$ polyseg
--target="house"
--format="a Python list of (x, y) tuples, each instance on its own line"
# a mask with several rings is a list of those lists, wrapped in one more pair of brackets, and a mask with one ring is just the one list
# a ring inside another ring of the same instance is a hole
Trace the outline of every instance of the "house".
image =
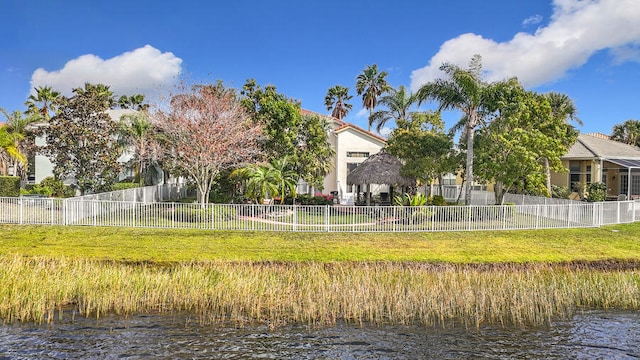
[(640, 197), (640, 148), (612, 140), (607, 135), (596, 133), (592, 134), (580, 134), (577, 140), (565, 156), (561, 158), (564, 166), (569, 169), (569, 173), (553, 173), (551, 179), (552, 184), (559, 186), (565, 186), (573, 190), (576, 196), (579, 189), (579, 184), (587, 185), (593, 182), (604, 182), (607, 186), (607, 195), (609, 199), (628, 199)]
[[(327, 118), (331, 124), (331, 130), (329, 134), (329, 142), (335, 150), (334, 167), (325, 177), (323, 184), (324, 188), (322, 192), (335, 194), (342, 204), (352, 204), (356, 193), (364, 190), (354, 186), (347, 186), (347, 175), (370, 156), (379, 152), (386, 144), (386, 140), (382, 137), (359, 127), (333, 117), (319, 114), (303, 109), (301, 111), (302, 115), (311, 114), (318, 115)], [(381, 185), (370, 188), (373, 193), (378, 193), (386, 190), (386, 186)], [(307, 193), (308, 187), (305, 183), (301, 183), (298, 187), (298, 193)]]

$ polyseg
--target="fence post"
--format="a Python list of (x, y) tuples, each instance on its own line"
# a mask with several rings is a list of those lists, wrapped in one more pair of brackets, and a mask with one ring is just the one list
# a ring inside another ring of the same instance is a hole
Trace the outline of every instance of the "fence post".
[(325, 228), (328, 233), (330, 231), (329, 226), (329, 205), (325, 205), (324, 211), (325, 227)]
[(20, 203), (19, 210), (19, 224), (23, 224), (23, 209), (25, 202), (24, 198), (19, 198), (19, 205)]
[(298, 211), (297, 206), (295, 203), (295, 198), (292, 206), (293, 210), (293, 230), (296, 231), (298, 230)]
[(567, 228), (569, 228), (571, 227), (570, 222), (571, 224), (572, 207), (572, 203), (568, 204), (567, 219)]

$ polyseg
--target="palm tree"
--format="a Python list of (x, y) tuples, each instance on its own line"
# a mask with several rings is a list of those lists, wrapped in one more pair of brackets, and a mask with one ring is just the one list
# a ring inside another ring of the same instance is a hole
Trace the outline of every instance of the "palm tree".
[(8, 113), (5, 109), (0, 108), (0, 112), (3, 113), (7, 120), (5, 128), (6, 127), (7, 136), (12, 137), (18, 152), (22, 156), (12, 157), (14, 170), (15, 174), (26, 174), (26, 168), (27, 162), (21, 160), (26, 159), (25, 156), (33, 145), (33, 141), (30, 146), (26, 143), (25, 139), (29, 139), (33, 140), (33, 137), (29, 137), (28, 125), (38, 121), (42, 116), (38, 113), (27, 117), (23, 117), (23, 113), (19, 111), (13, 111), (12, 113)]
[(55, 114), (58, 108), (58, 101), (61, 100), (61, 94), (48, 86), (34, 88), (36, 95), (30, 95), (25, 103), (27, 110), (25, 113), (29, 115), (39, 115), (43, 120), (48, 122), (51, 117), (51, 113)]
[(617, 141), (627, 144), (631, 145), (640, 146), (640, 120), (629, 119), (623, 123), (614, 125), (612, 132), (611, 139)]
[(23, 154), (19, 151), (17, 143), (22, 139), (21, 134), (10, 132), (8, 126), (0, 126), (0, 174), (4, 175), (8, 174), (8, 166), (12, 161), (12, 160), (22, 164), (26, 163), (26, 159)]
[[(551, 107), (552, 114), (555, 119), (561, 120), (567, 124), (571, 121), (575, 122), (579, 125), (583, 125), (582, 121), (577, 116), (577, 109), (572, 99), (567, 95), (563, 93), (553, 92), (545, 93), (545, 96)], [(551, 171), (548, 158), (543, 158), (546, 177), (546, 185), (549, 197), (552, 193), (551, 178)], [(573, 144), (567, 144), (567, 146), (571, 146)]]
[[(378, 68), (376, 64), (373, 64), (364, 69), (362, 73), (357, 76), (356, 81), (356, 87), (357, 95), (362, 95), (363, 102), (363, 106), (368, 109), (371, 117), (371, 115), (378, 102), (378, 97), (383, 93), (387, 91), (390, 87), (385, 79), (388, 74), (384, 71), (378, 73)], [(371, 128), (369, 125), (369, 131)], [(371, 121), (369, 121), (370, 125)]]
[(337, 85), (336, 86), (329, 88), (327, 94), (325, 98), (325, 104), (328, 110), (332, 111), (330, 115), (341, 120), (342, 120), (352, 108), (352, 104), (346, 103), (353, 97), (348, 94), (350, 88)]
[(469, 205), (471, 201), (471, 187), (474, 180), (473, 173), (473, 150), (475, 130), (484, 117), (483, 113), (489, 104), (489, 99), (493, 91), (492, 86), (481, 79), (481, 55), (475, 55), (472, 59), (468, 69), (463, 69), (458, 66), (448, 63), (444, 64), (439, 68), (448, 75), (448, 79), (437, 79), (424, 85), (418, 90), (417, 95), (420, 104), (425, 101), (432, 100), (439, 102), (438, 111), (449, 110), (460, 110), (464, 115), (461, 120), (464, 124), (463, 134), (466, 138), (466, 167), (465, 204)]
[(261, 204), (265, 198), (278, 193), (278, 181), (276, 173), (272, 166), (264, 165), (250, 165), (248, 166), (234, 170), (231, 174), (232, 177), (238, 177), (245, 180), (246, 192), (247, 197), (256, 200), (256, 203)]
[(136, 176), (139, 180), (140, 185), (144, 184), (147, 165), (151, 165), (153, 154), (152, 150), (153, 140), (153, 125), (149, 122), (146, 112), (136, 112), (138, 113), (126, 114), (121, 117), (119, 131), (120, 139), (125, 146), (130, 146), (134, 154), (132, 161), (136, 162), (135, 170)]
[(277, 194), (281, 199), (280, 203), (283, 204), (287, 194), (291, 195), (295, 200), (296, 194), (296, 188), (299, 176), (291, 167), (291, 165), (287, 156), (283, 157), (285, 158), (272, 160), (268, 165), (274, 170), (274, 173), (277, 184)]
[(375, 123), (377, 123), (376, 131), (379, 133), (386, 123), (390, 120), (398, 121), (407, 120), (411, 117), (410, 109), (418, 100), (417, 95), (410, 92), (408, 94), (405, 87), (401, 85), (396, 89), (391, 88), (389, 93), (383, 96), (379, 99), (378, 104), (386, 106), (388, 110), (379, 110), (371, 114), (369, 118), (369, 129)]

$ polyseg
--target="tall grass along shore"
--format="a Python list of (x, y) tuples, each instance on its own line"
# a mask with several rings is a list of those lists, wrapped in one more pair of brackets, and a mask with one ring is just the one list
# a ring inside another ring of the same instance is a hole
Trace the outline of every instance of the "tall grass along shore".
[[(325, 234), (321, 239), (302, 237), (296, 245), (296, 239), (267, 233), (248, 238), (245, 246), (231, 234), (185, 233), (183, 241), (192, 243), (182, 249), (160, 238), (153, 243), (143, 239), (154, 230), (127, 237), (117, 231), (112, 236), (112, 255), (86, 246), (92, 241), (99, 249), (104, 230), (84, 228), (79, 232), (87, 239), (75, 241), (78, 234), (66, 228), (0, 226), (0, 317), (5, 323), (19, 321), (52, 322), (67, 316), (102, 316), (108, 313), (127, 315), (149, 312), (190, 312), (202, 322), (265, 323), (275, 326), (294, 322), (321, 326), (343, 321), (359, 324), (421, 324), (425, 325), (462, 323), (467, 326), (479, 326), (486, 323), (524, 326), (545, 324), (557, 318), (567, 318), (577, 310), (586, 308), (639, 310), (640, 303), (640, 226), (632, 224), (592, 230), (593, 240), (570, 229), (532, 233), (544, 237), (566, 239), (556, 246), (543, 238), (537, 252), (528, 262), (520, 252), (526, 252), (526, 240), (514, 235), (510, 246), (503, 233), (466, 234), (439, 235), (433, 238), (389, 235), (367, 239), (333, 238), (334, 234)], [(446, 245), (471, 243), (484, 242), (490, 250), (504, 243), (504, 252), (497, 257), (481, 250), (473, 261), (465, 252), (475, 247), (469, 246), (452, 251)], [(286, 256), (277, 256), (278, 250), (264, 250), (280, 242), (289, 243), (281, 249)], [(567, 245), (576, 236), (583, 244), (574, 248), (572, 257), (564, 253), (573, 251)], [(352, 240), (363, 248), (347, 256)], [(188, 260), (192, 247), (200, 249), (201, 256)], [(168, 246), (174, 257), (153, 249)], [(323, 239), (334, 251), (323, 250)], [(599, 237), (608, 237), (610, 247), (605, 245)], [(244, 256), (239, 256), (233, 246), (239, 246)], [(179, 238), (180, 230), (168, 234)], [(227, 245), (219, 245), (220, 238), (225, 239)], [(317, 253), (313, 257), (305, 256), (309, 251)], [(86, 256), (76, 248), (88, 250)]]

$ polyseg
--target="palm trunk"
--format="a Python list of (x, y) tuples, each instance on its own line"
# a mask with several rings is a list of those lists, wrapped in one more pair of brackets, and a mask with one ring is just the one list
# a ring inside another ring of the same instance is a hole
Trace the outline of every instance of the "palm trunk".
[(469, 112), (469, 118), (467, 126), (467, 139), (466, 174), (466, 179), (467, 181), (465, 189), (465, 205), (471, 205), (471, 190), (472, 184), (474, 180), (473, 171), (473, 164), (474, 152), (473, 154), (474, 142), (475, 128), (477, 124), (477, 113), (473, 110)]

